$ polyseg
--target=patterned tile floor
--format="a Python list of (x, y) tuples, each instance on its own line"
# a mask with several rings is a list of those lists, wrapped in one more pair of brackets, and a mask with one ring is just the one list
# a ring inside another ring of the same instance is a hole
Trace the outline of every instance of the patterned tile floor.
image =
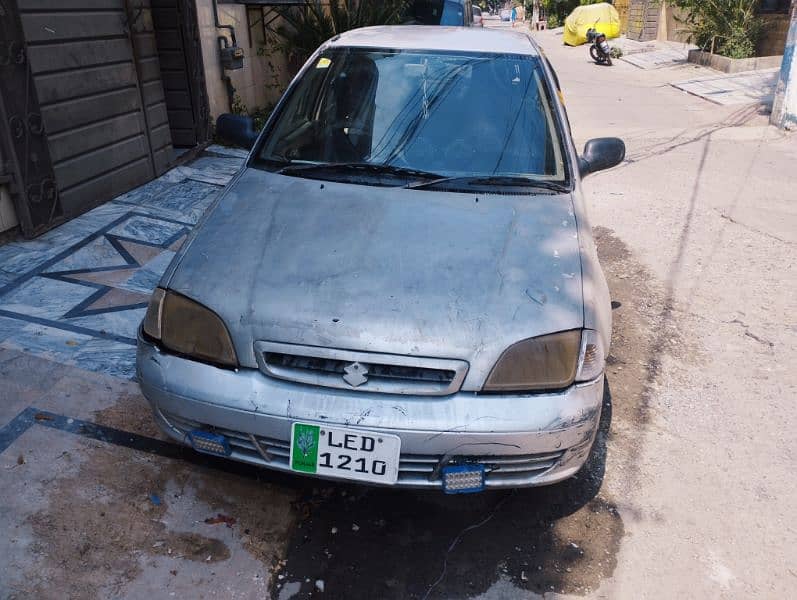
[(186, 166), (176, 167), (159, 178), (125, 194), (33, 240), (15, 242), (0, 246), (0, 346), (24, 351), (63, 363), (128, 379), (134, 378), (135, 340), (136, 330), (143, 317), (149, 295), (186, 236), (239, 168), (247, 154), (243, 151), (212, 145), (205, 154)]

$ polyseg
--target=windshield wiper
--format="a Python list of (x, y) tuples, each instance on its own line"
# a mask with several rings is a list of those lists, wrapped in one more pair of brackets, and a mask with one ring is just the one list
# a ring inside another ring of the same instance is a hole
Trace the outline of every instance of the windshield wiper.
[(493, 175), (491, 176), (468, 176), (446, 177), (428, 181), (415, 182), (407, 185), (406, 188), (417, 189), (429, 188), (439, 185), (443, 185), (447, 187), (451, 184), (468, 186), (481, 185), (507, 187), (517, 187), (550, 190), (560, 192), (570, 192), (569, 188), (563, 184), (550, 181), (521, 176), (503, 176)]
[(440, 179), (442, 176), (436, 173), (405, 167), (396, 166), (387, 164), (382, 164), (358, 162), (352, 162), (348, 163), (337, 163), (289, 164), (276, 171), (281, 174), (297, 174), (315, 171), (336, 172), (363, 172), (375, 174), (384, 174), (407, 177), (422, 178), (426, 180), (435, 179)]

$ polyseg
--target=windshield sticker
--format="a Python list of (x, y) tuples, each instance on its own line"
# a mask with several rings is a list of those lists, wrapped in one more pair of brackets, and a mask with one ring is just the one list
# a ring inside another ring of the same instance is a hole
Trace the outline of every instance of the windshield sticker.
[(325, 57), (321, 57), (318, 61), (315, 68), (318, 69), (324, 69), (328, 68), (331, 64), (331, 59)]

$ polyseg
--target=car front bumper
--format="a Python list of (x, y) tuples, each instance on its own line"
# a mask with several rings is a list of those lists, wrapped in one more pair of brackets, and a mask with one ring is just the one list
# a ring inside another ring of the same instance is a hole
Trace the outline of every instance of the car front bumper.
[(169, 354), (139, 337), (136, 372), (142, 389), (162, 430), (184, 444), (188, 430), (203, 429), (225, 435), (231, 444), (231, 459), (289, 472), (289, 450), (292, 422), (342, 426), (395, 435), (401, 437), (401, 454), (397, 487), (442, 488), (439, 469), (446, 464), (465, 462), (484, 463), (486, 488), (535, 486), (555, 483), (574, 475), (587, 459), (599, 424), (603, 396), (603, 376), (591, 382), (572, 386), (562, 392), (524, 395), (483, 395), (461, 392), (447, 396), (408, 396), (321, 388), (273, 379), (254, 369), (225, 370)]

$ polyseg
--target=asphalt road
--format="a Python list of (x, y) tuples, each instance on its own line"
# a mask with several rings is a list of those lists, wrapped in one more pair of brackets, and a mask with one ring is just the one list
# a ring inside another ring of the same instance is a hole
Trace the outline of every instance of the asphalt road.
[(590, 63), (586, 47), (565, 48), (554, 31), (537, 35), (562, 80), (573, 132), (580, 146), (589, 137), (620, 135), (628, 144), (628, 160), (619, 168), (587, 179), (589, 206), (600, 255), (613, 295), (614, 329), (601, 431), (587, 468), (578, 478), (549, 488), (458, 497), (321, 483), (207, 459), (163, 441), (135, 384), (15, 350), (0, 348), (3, 450), (0, 460), (0, 598), (214, 598), (516, 598), (563, 595), (612, 598), (730, 597), (788, 597), (795, 583), (793, 518), (795, 427), (795, 206), (797, 142), (767, 127), (757, 107), (717, 107), (666, 85), (693, 71), (683, 66), (648, 73), (619, 60), (609, 69)]

